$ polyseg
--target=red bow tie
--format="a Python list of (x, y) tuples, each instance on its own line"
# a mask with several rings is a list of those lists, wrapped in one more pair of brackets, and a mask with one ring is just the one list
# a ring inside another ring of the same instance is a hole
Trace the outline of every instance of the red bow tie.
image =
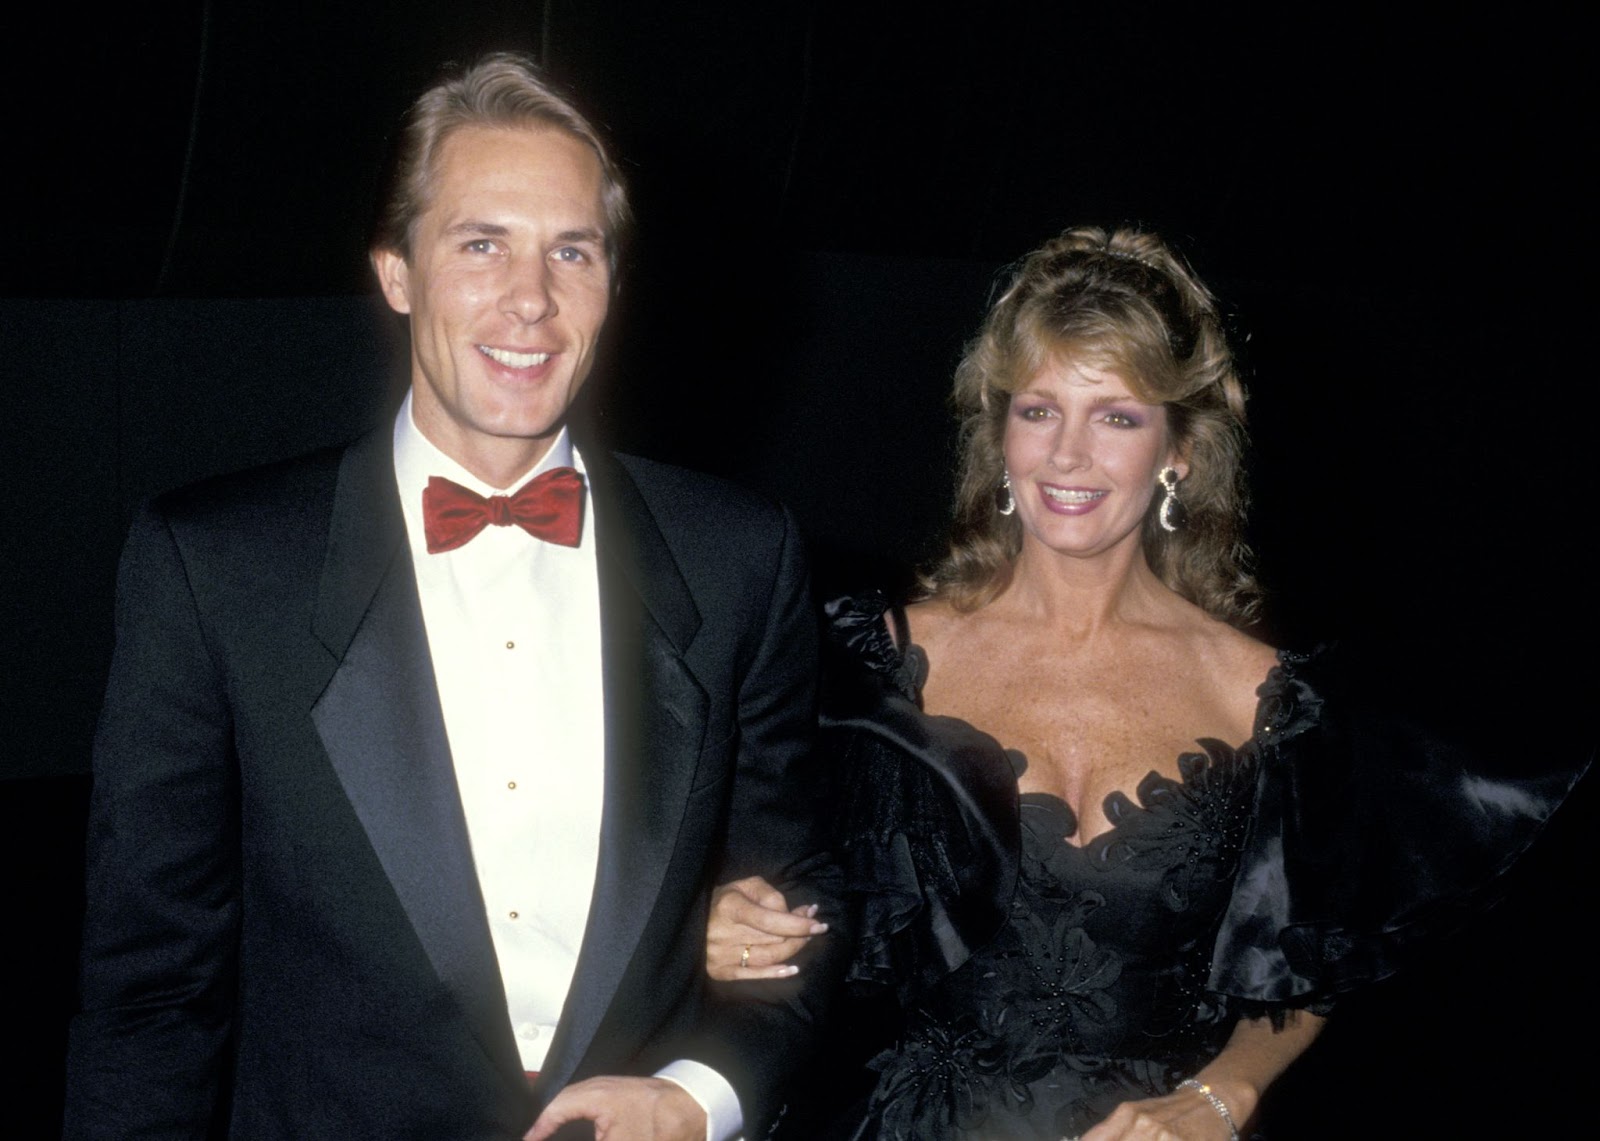
[(539, 539), (574, 548), (580, 542), (584, 480), (572, 467), (559, 467), (541, 474), (511, 495), (482, 496), (443, 477), (431, 476), (423, 493), (424, 530), (429, 553), (446, 552), (463, 546), (489, 525), (506, 526), (515, 524)]

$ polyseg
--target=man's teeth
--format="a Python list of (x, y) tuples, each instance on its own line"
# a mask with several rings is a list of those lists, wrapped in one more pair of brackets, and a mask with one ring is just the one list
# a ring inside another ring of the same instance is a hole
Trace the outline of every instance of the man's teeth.
[(1066, 504), (1081, 504), (1100, 498), (1107, 494), (1105, 491), (1074, 490), (1044, 487), (1045, 494), (1054, 500)]
[(546, 362), (552, 354), (546, 353), (519, 353), (487, 346), (479, 345), (478, 350), (496, 362), (511, 368), (531, 368)]

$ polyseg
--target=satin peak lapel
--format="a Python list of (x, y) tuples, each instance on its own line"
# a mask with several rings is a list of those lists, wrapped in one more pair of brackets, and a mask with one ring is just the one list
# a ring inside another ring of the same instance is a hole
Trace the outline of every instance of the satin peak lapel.
[(317, 635), (340, 662), (311, 713), (322, 743), (380, 862), (441, 982), (458, 1002), (494, 1066), (523, 1082), (453, 769), (401, 515), (386, 436), (368, 436), (350, 449), (341, 468), (326, 562), (314, 622)]
[(651, 916), (673, 853), (706, 727), (709, 699), (683, 658), (700, 625), (700, 615), (672, 555), (630, 475), (610, 455), (583, 453), (592, 488), (600, 569), (606, 733), (605, 797), (598, 874), (584, 941), (560, 1029), (545, 1070), (553, 1090), (569, 1079), (592, 1043)]

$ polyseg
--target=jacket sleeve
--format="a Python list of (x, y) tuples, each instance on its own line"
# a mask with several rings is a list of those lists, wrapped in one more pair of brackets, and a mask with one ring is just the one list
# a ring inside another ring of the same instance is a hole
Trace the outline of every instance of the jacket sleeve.
[(847, 958), (848, 942), (825, 838), (833, 790), (825, 759), (815, 752), (818, 625), (799, 535), (787, 513), (764, 610), (765, 622), (738, 692), (738, 761), (725, 851), (718, 882), (760, 873), (784, 890), (791, 903), (818, 902), (831, 931), (806, 949), (796, 978), (766, 982), (712, 983), (708, 1006), (709, 1032), (702, 1059), (729, 1079), (740, 1096), (746, 1138), (765, 1137), (782, 1111), (783, 1088), (811, 1051)]
[(237, 785), (230, 712), (222, 676), (207, 646), (183, 559), (167, 521), (147, 508), (134, 522), (119, 569), (115, 652), (95, 743), (87, 854), (88, 869), (79, 1010), (70, 1029), (65, 1128), (66, 1137), (205, 1137), (218, 1111), (230, 1031), (240, 907)]

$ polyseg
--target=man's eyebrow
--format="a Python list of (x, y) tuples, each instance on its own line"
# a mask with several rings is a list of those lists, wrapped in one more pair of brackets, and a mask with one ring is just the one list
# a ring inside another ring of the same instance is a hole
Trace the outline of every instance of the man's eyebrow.
[(481, 221), (470, 220), (450, 225), (444, 233), (450, 236), (470, 235), (492, 237), (502, 237), (509, 234), (509, 229), (505, 226)]
[[(467, 220), (448, 226), (444, 232), (447, 237), (473, 236), (478, 237), (507, 237), (510, 233), (509, 227), (499, 224), (475, 220)], [(555, 241), (564, 243), (587, 242), (605, 245), (605, 234), (598, 229), (585, 227), (562, 231), (555, 236)]]

